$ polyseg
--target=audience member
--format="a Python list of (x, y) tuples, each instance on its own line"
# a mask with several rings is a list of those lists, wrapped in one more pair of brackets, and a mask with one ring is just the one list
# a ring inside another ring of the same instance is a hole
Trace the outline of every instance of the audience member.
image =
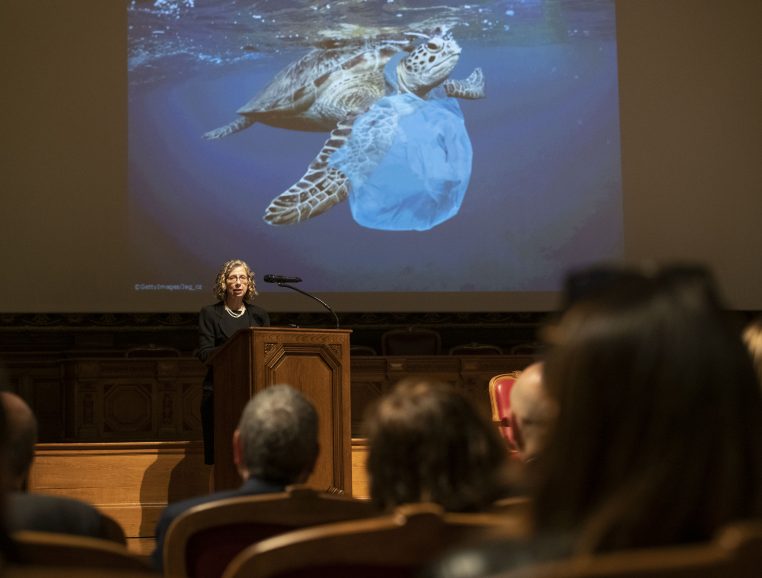
[(560, 413), (548, 454), (548, 470), (536, 496), (536, 521), (539, 532), (567, 534), (574, 550), (595, 551), (663, 545), (708, 540), (721, 525), (737, 519), (762, 515), (762, 401), (750, 361), (736, 332), (721, 310), (718, 292), (710, 273), (701, 267), (679, 266), (634, 276), (629, 268), (625, 282), (612, 281), (609, 287), (586, 300), (583, 296), (562, 320), (556, 332), (556, 348), (547, 361), (544, 374), (549, 391), (559, 401)]
[[(7, 528), (6, 511), (5, 500), (6, 502), (6, 472), (4, 467), (0, 467), (0, 573), (2, 573), (4, 566), (10, 561), (14, 560), (15, 556), (13, 550), (13, 545), (10, 539)], [(4, 463), (7, 458), (8, 430), (4, 404), (0, 403), (0, 463)]]
[(762, 316), (759, 316), (745, 326), (743, 333), (743, 339), (752, 357), (752, 359), (761, 387), (762, 385)]
[(546, 392), (542, 376), (542, 363), (538, 362), (531, 365), (521, 372), (510, 391), (511, 426), (516, 447), (520, 458), (524, 463), (531, 464), (538, 460), (542, 451), (546, 444), (553, 423), (558, 412), (556, 401)]
[[(726, 319), (711, 275), (700, 267), (680, 267), (642, 272), (626, 268), (621, 278), (612, 275), (591, 294), (579, 294), (549, 334), (553, 347), (544, 363), (543, 380), (551, 396), (559, 403), (559, 413), (545, 449), (539, 480), (533, 495), (534, 539), (529, 544), (503, 543), (487, 545), (475, 551), (457, 553), (437, 567), (433, 575), (449, 578), (486, 575), (530, 561), (624, 549), (653, 547), (708, 541), (719, 528), (734, 521), (762, 517), (762, 398), (752, 366), (736, 329)], [(464, 555), (477, 573), (464, 570)]]
[(0, 398), (6, 414), (7, 426), (7, 451), (3, 469), (6, 495), (6, 524), (9, 531), (29, 530), (70, 534), (109, 539), (114, 538), (110, 527), (102, 514), (95, 508), (87, 503), (65, 497), (26, 492), (29, 474), (34, 458), (34, 451), (37, 438), (37, 421), (32, 411), (22, 398), (10, 392), (0, 392)]
[(258, 392), (245, 406), (233, 439), (233, 449), (234, 461), (244, 483), (237, 489), (215, 493), (171, 504), (164, 511), (157, 525), (156, 532), (157, 546), (151, 558), (158, 569), (163, 566), (163, 545), (167, 530), (175, 518), (193, 506), (231, 497), (284, 491), (287, 485), (305, 482), (312, 471), (318, 454), (318, 417), (314, 407), (299, 391), (287, 385), (273, 385)]
[(501, 477), (506, 456), (505, 447), (491, 423), (481, 416), (465, 395), (448, 385), (434, 381), (408, 379), (401, 382), (370, 411), (366, 422), (369, 450), (367, 466), (369, 477), (371, 498), (380, 509), (387, 511), (401, 504), (427, 501), (438, 503), (449, 511), (474, 511), (486, 508), (501, 495)]

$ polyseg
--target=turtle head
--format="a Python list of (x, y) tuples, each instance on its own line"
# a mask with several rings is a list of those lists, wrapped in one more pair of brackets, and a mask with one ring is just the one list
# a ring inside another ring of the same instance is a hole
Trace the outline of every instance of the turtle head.
[(410, 92), (422, 97), (432, 89), (442, 83), (455, 68), (462, 50), (450, 33), (445, 31), (438, 31), (437, 33), (429, 37), (398, 63), (397, 68), (397, 78), (400, 91)]

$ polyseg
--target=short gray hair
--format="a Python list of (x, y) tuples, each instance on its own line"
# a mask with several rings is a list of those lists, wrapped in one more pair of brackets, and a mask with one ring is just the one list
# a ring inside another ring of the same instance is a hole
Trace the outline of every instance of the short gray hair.
[(242, 445), (243, 461), (250, 475), (271, 482), (286, 484), (297, 482), (301, 474), (312, 469), (318, 452), (318, 416), (313, 404), (300, 392), (291, 386), (283, 384), (270, 386), (260, 391), (249, 401), (244, 409), (238, 426)]

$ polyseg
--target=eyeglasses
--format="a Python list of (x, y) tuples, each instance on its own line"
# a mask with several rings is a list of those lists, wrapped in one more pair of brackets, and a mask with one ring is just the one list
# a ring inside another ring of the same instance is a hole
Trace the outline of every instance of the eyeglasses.
[(246, 275), (231, 275), (226, 278), (226, 281), (231, 282), (239, 281), (242, 282), (248, 282), (250, 278)]

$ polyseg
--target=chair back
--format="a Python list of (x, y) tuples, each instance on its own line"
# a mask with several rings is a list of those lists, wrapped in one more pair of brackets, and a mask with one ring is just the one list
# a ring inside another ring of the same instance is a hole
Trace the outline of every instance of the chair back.
[(389, 330), (382, 334), (381, 339), (381, 345), (382, 355), (386, 356), (409, 355), (438, 355), (441, 351), (441, 335), (435, 330), (423, 328), (409, 327), (405, 329), (395, 329)]
[(700, 544), (644, 549), (625, 550), (602, 554), (576, 557), (565, 560), (531, 565), (496, 575), (492, 578), (758, 578), (762, 573), (762, 520), (727, 525), (720, 530), (713, 541)]
[(299, 528), (339, 521), (370, 517), (378, 512), (370, 501), (322, 492), (300, 485), (287, 487), (286, 492), (230, 498), (196, 506), (181, 514), (168, 528), (163, 551), (165, 576), (209, 577), (220, 576), (230, 560), (241, 551), (258, 541)]
[(488, 386), (491, 407), (492, 421), (505, 441), (510, 451), (515, 451), (516, 445), (511, 426), (510, 401), (510, 392), (521, 371), (514, 371), (496, 375), (490, 379)]
[(12, 534), (17, 561), (24, 565), (66, 567), (110, 569), (118, 569), (144, 573), (154, 573), (146, 561), (129, 551), (122, 545), (117, 544), (110, 540), (65, 534), (29, 531), (19, 531)]
[(361, 345), (350, 345), (350, 356), (376, 356), (377, 352), (375, 348), (371, 346), (367, 345)]
[(133, 347), (129, 349), (125, 352), (125, 357), (146, 358), (180, 357), (181, 353), (179, 349), (172, 347), (162, 346), (158, 346), (152, 343), (148, 343), (150, 344)]
[(360, 576), (364, 578), (404, 578), (417, 576), (423, 568), (450, 547), (467, 539), (478, 539), (497, 531), (501, 536), (520, 533), (519, 527), (514, 528), (501, 516), (493, 514), (467, 514), (445, 513), (440, 506), (426, 503), (400, 506), (391, 514), (364, 520), (332, 524), (291, 532), (256, 544), (243, 551), (230, 563), (223, 576), (227, 578), (238, 578), (255, 575), (261, 578), (306, 578), (310, 577), (353, 578)]
[(451, 347), (448, 353), (450, 355), (460, 356), (467, 355), (502, 355), (503, 351), (501, 347), (493, 344), (488, 344), (476, 342), (471, 342), (469, 343), (461, 344)]
[(492, 503), (488, 510), (491, 513), (498, 513), (502, 515), (520, 517), (529, 520), (532, 509), (532, 502), (530, 496), (513, 496), (511, 497), (501, 498)]

